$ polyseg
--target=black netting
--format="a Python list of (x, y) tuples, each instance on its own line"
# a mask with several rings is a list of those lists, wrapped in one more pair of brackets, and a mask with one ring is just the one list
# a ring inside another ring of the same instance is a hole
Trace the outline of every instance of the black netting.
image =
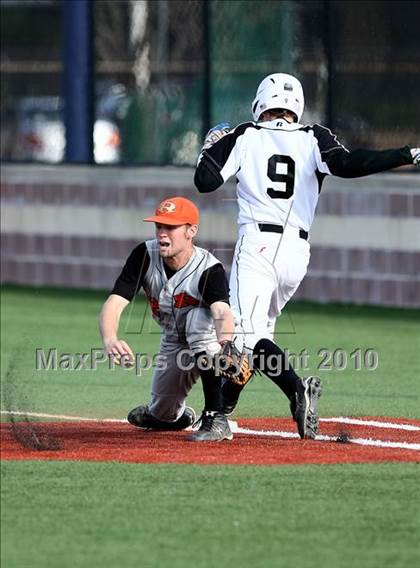
[[(420, 112), (417, 100), (420, 89), (420, 50), (417, 36), (420, 17), (420, 3), (412, 1), (389, 2), (385, 0), (296, 1), (256, 0), (137, 0), (97, 0), (94, 5), (95, 97), (95, 160), (102, 163), (194, 165), (205, 128), (220, 121), (236, 124), (251, 119), (250, 107), (258, 84), (266, 74), (283, 71), (296, 74), (303, 83), (306, 100), (303, 122), (318, 121), (332, 127), (348, 145), (380, 148), (418, 143)], [(62, 34), (61, 3), (57, 1), (23, 2), (3, 1), (1, 5), (2, 17), (2, 138), (1, 155), (3, 159), (62, 161), (63, 145), (61, 75)], [(34, 126), (38, 106), (38, 124), (55, 123), (56, 146), (61, 135), (61, 153), (38, 152)]]

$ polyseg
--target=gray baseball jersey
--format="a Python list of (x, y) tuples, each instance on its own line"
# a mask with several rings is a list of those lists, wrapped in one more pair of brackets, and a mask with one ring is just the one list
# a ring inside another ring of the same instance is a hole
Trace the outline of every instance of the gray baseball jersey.
[(217, 258), (208, 251), (194, 245), (194, 252), (187, 264), (169, 278), (166, 273), (163, 258), (160, 256), (156, 240), (148, 240), (146, 244), (150, 259), (150, 264), (143, 281), (143, 287), (148, 298), (154, 318), (162, 328), (167, 340), (186, 342), (186, 317), (190, 310), (206, 304), (199, 288), (199, 283), (204, 271), (215, 265), (220, 264)]

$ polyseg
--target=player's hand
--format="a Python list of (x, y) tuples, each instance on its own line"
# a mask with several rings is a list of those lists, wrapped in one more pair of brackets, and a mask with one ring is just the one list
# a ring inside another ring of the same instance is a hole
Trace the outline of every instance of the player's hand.
[(216, 142), (224, 136), (229, 133), (230, 129), (230, 124), (226, 122), (218, 124), (209, 130), (206, 135), (202, 149), (205, 150), (209, 148)]
[(134, 355), (131, 349), (128, 344), (124, 341), (117, 338), (112, 340), (105, 342), (105, 349), (108, 355), (112, 360), (115, 364), (124, 366), (125, 367), (132, 367), (134, 364)]
[(413, 164), (416, 166), (420, 166), (420, 148), (413, 148), (410, 150), (413, 158)]

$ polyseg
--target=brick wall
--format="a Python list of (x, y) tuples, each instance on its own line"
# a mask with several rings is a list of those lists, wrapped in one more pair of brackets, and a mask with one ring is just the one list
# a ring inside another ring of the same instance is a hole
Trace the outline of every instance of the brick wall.
[[(140, 241), (153, 236), (153, 227), (141, 221), (143, 217), (151, 213), (159, 200), (170, 195), (183, 195), (194, 200), (200, 208), (202, 219), (198, 244), (212, 250), (229, 268), (236, 236), (236, 215), (235, 190), (232, 184), (212, 194), (200, 195), (193, 189), (191, 169), (161, 168), (125, 169), (113, 168), (14, 166), (3, 166), (1, 186), (2, 220), (2, 281), (30, 285), (56, 285), (109, 289), (131, 249)], [(295, 297), (325, 302), (332, 301), (415, 307), (420, 305), (420, 175), (406, 173), (400, 174), (392, 173), (356, 180), (327, 179), (320, 199), (315, 223), (311, 232), (311, 260), (308, 274)]]

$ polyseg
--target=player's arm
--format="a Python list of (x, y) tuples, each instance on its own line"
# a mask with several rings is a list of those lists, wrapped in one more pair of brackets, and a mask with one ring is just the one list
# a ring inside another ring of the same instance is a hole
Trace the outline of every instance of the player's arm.
[(131, 349), (126, 342), (118, 338), (119, 321), (122, 313), (125, 308), (139, 291), (142, 285), (144, 277), (150, 264), (150, 257), (145, 243), (141, 243), (132, 251), (115, 283), (110, 295), (104, 304), (99, 317), (99, 329), (106, 352), (110, 355), (114, 355), (114, 362), (119, 364), (122, 356), (126, 356), (126, 364), (134, 362), (134, 356)]
[(209, 307), (215, 323), (216, 333), (219, 342), (232, 339), (234, 331), (234, 317), (229, 305), (229, 287), (225, 271), (222, 264), (218, 263), (203, 272), (198, 285), (199, 290), (205, 303)]
[(214, 191), (224, 183), (231, 177), (236, 174), (240, 167), (242, 136), (248, 127), (254, 126), (252, 122), (239, 125), (234, 130), (228, 131), (226, 122), (211, 129), (207, 135), (201, 152), (199, 158), (194, 178), (194, 182), (199, 192), (204, 193)]
[(365, 149), (359, 149), (348, 152), (344, 151), (333, 152), (326, 158), (326, 162), (332, 174), (339, 177), (346, 178), (350, 178), (361, 177), (389, 170), (400, 166), (413, 164), (413, 158), (410, 151), (410, 148), (407, 146), (399, 149), (389, 149), (380, 151)]
[(127, 364), (134, 362), (134, 356), (132, 350), (126, 342), (118, 338), (118, 331), (120, 318), (123, 311), (130, 301), (116, 294), (111, 294), (103, 305), (99, 318), (99, 328), (105, 350), (108, 355), (113, 357), (115, 362), (119, 364), (122, 356), (125, 356)]
[(344, 178), (352, 178), (365, 176), (395, 168), (401, 166), (416, 163), (414, 155), (408, 146), (397, 149), (389, 149), (380, 151), (367, 149), (359, 149), (351, 151), (347, 150), (338, 140), (336, 136), (328, 129), (319, 125), (314, 125), (313, 130), (318, 146), (318, 155), (317, 159), (319, 171)]
[(210, 306), (210, 310), (215, 323), (216, 334), (218, 340), (220, 344), (226, 341), (231, 341), (233, 338), (235, 325), (234, 321), (234, 317), (231, 310), (229, 305), (225, 302), (221, 301), (217, 301)]

